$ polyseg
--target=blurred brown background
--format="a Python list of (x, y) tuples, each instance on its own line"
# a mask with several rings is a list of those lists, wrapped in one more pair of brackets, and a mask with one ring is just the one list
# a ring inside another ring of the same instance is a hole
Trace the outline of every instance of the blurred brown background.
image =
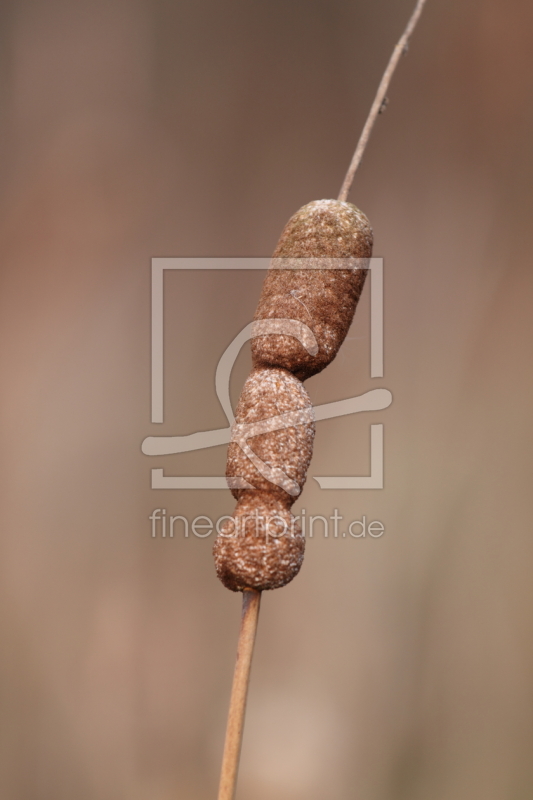
[[(211, 557), (212, 538), (151, 539), (148, 516), (157, 506), (191, 518), (232, 513), (233, 501), (227, 491), (151, 491), (151, 466), (175, 475), (222, 474), (225, 448), (151, 460), (139, 451), (144, 436), (222, 427), (226, 420), (214, 394), (214, 369), (224, 348), (253, 315), (262, 276), (258, 273), (172, 273), (167, 280), (166, 423), (150, 424), (150, 257), (155, 256), (269, 256), (288, 217), (309, 200), (336, 196), (384, 66), (414, 4), (413, 0), (325, 0), (217, 3), (212, 0), (20, 0), (1, 4), (1, 257), (2, 459), (0, 796), (9, 800), (203, 800), (215, 797), (241, 602), (216, 581)], [(322, 492), (311, 478), (298, 505), (313, 513), (384, 522), (382, 539), (312, 539), (301, 574), (288, 588), (264, 596), (254, 667), (238, 797), (265, 800), (529, 800), (532, 796), (532, 424), (531, 199), (533, 116), (533, 6), (526, 0), (429, 0), (349, 198), (368, 214), (375, 231), (375, 255), (385, 258), (385, 379), (368, 379), (368, 289), (348, 341), (333, 366), (307, 384), (314, 402), (328, 402), (384, 385), (395, 394), (390, 410), (319, 423), (311, 475), (366, 474), (369, 466), (369, 424), (385, 423), (385, 490)], [(250, 363), (243, 352), (233, 373), (232, 392), (236, 399)]]

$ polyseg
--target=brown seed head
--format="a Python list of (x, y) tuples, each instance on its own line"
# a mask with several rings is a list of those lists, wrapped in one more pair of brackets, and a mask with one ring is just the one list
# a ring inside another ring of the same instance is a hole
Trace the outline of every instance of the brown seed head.
[[(289, 220), (276, 249), (273, 262), (264, 283), (255, 319), (274, 321), (260, 325), (252, 342), (253, 369), (244, 386), (238, 405), (229, 448), (226, 473), (228, 478), (242, 478), (253, 488), (232, 490), (238, 501), (234, 516), (223, 527), (215, 542), (213, 551), (218, 578), (230, 589), (240, 591), (247, 588), (259, 590), (279, 588), (289, 582), (300, 570), (306, 541), (289, 509), (303, 487), (311, 457), (314, 434), (314, 418), (310, 399), (301, 381), (320, 371), (332, 361), (347, 333), (365, 280), (367, 260), (372, 254), (372, 232), (366, 216), (350, 203), (324, 199), (306, 205)], [(349, 261), (339, 268), (339, 258)], [(283, 259), (284, 270), (276, 259)]]

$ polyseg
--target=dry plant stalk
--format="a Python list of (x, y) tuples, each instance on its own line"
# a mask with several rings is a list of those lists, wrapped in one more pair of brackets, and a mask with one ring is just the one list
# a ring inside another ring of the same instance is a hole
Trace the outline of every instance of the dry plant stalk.
[(282, 587), (294, 578), (302, 565), (305, 543), (301, 528), (289, 509), (302, 491), (311, 457), (314, 435), (313, 407), (302, 381), (321, 371), (334, 359), (350, 327), (364, 283), (373, 242), (372, 230), (366, 216), (346, 199), (394, 71), (416, 25), (426, 0), (418, 0), (413, 14), (389, 61), (337, 200), (313, 201), (302, 208), (288, 221), (276, 249), (264, 283), (256, 313), (252, 345), (253, 369), (243, 388), (237, 408), (228, 454), (226, 476), (241, 481), (240, 487), (231, 489), (238, 503), (233, 516), (222, 528), (213, 547), (217, 575), (228, 589), (243, 592), (243, 612), (228, 719), (218, 800), (234, 800), (252, 655), (262, 591)]
[(218, 800), (233, 800), (235, 791), (242, 739), (248, 686), (260, 605), (261, 593), (254, 590), (244, 590), (241, 624), (235, 669), (234, 674), (223, 757)]

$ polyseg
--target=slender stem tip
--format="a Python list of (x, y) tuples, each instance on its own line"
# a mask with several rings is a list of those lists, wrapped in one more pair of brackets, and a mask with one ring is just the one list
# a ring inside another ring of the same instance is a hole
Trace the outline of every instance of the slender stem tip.
[(377, 91), (376, 95), (343, 183), (338, 197), (339, 201), (346, 201), (356, 172), (360, 164), (372, 130), (378, 115), (385, 109), (388, 101), (386, 95), (390, 82), (402, 55), (407, 54), (409, 41), (424, 7), (426, 0), (418, 0), (415, 8), (404, 32), (394, 49)]

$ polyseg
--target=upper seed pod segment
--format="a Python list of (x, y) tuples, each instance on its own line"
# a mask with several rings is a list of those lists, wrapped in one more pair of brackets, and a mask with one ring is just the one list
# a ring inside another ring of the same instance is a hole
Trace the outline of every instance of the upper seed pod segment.
[(367, 217), (351, 203), (335, 200), (321, 200), (308, 203), (292, 216), (285, 228), (274, 253), (272, 264), (265, 279), (254, 320), (271, 319), (299, 320), (310, 328), (318, 344), (318, 351), (315, 355), (309, 353), (298, 339), (286, 334), (268, 334), (254, 338), (252, 342), (252, 355), (254, 367), (280, 367), (288, 370), (302, 381), (322, 370), (333, 360), (349, 329), (364, 283), (369, 259), (372, 253), (373, 234)]

